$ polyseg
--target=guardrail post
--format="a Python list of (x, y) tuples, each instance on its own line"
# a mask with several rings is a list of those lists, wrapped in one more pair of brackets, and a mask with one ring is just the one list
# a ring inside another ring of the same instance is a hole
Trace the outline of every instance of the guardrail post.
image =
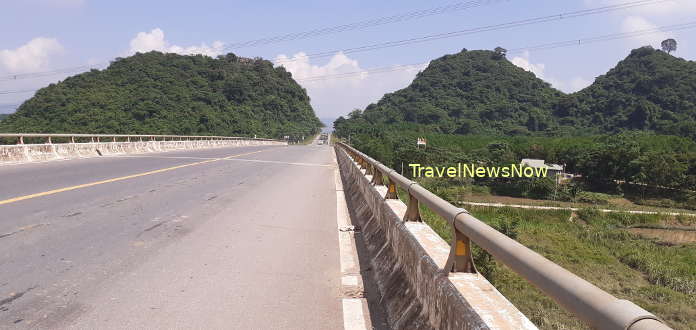
[(366, 175), (373, 175), (374, 173), (374, 167), (373, 165), (366, 162)]
[(19, 136), (19, 139), (18, 144), (24, 144), (23, 136)]
[(48, 136), (47, 139), (47, 144), (52, 144), (52, 141), (50, 136)]
[(404, 215), (403, 222), (422, 222), (422, 219), (420, 213), (419, 207), (419, 203), (418, 199), (409, 192), (409, 202), (407, 206), (407, 209)]
[(116, 142), (116, 138), (114, 135), (112, 138), (112, 142)]
[(96, 142), (99, 143), (100, 143), (100, 138), (98, 135), (96, 138)]
[(383, 178), (383, 174), (378, 168), (374, 168), (374, 171), (371, 183), (372, 184), (376, 186), (382, 186), (384, 185)]
[(75, 139), (74, 136), (71, 136), (71, 143), (74, 144), (75, 143)]
[(452, 240), (450, 252), (445, 268), (446, 273), (454, 272), (477, 273), (473, 259), (470, 239), (464, 234), (458, 230), (455, 224), (456, 219), (457, 215), (450, 221), (452, 229)]
[(127, 142), (131, 142), (130, 137), (131, 136), (127, 136)]
[(396, 185), (395, 184), (391, 178), (389, 178), (388, 190), (384, 198), (387, 199), (399, 199)]

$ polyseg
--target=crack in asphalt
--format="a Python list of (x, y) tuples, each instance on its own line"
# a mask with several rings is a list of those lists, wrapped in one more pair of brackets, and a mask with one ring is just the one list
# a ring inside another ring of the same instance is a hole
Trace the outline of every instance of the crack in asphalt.
[(0, 239), (15, 235), (16, 234), (33, 229), (39, 227), (49, 225), (49, 223), (38, 223), (40, 224), (35, 224), (22, 227), (12, 232), (6, 233), (4, 234), (0, 234)]
[(27, 293), (37, 287), (35, 286), (29, 288), (22, 292), (18, 293), (14, 293), (12, 294), (7, 298), (0, 300), (0, 307), (7, 305), (20, 298)]

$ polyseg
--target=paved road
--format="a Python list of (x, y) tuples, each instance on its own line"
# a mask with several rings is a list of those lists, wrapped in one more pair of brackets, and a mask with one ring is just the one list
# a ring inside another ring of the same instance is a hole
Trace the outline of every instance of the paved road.
[(339, 259), (336, 225), (336, 200), (331, 147), (311, 146), (226, 148), (52, 162), (0, 167), (0, 328), (214, 328), (265, 329), (283, 328), (306, 329), (337, 329), (342, 327)]

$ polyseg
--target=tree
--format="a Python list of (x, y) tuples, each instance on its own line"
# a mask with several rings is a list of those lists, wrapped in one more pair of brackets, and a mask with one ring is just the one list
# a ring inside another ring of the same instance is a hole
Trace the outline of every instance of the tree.
[(500, 47), (496, 47), (494, 50), (497, 56), (501, 58), (506, 56), (507, 50), (507, 49)]
[(661, 46), (663, 51), (667, 52), (668, 54), (672, 52), (677, 50), (677, 41), (674, 39), (670, 39), (672, 38), (662, 41)]

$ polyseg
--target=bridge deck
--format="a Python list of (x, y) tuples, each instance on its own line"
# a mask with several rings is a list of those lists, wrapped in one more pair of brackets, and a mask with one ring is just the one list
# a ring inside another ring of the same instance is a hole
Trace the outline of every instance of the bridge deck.
[(35, 328), (280, 328), (335, 329), (342, 327), (341, 291), (332, 149), (327, 146), (226, 148), (98, 158), (7, 166), (0, 166), (0, 327)]

